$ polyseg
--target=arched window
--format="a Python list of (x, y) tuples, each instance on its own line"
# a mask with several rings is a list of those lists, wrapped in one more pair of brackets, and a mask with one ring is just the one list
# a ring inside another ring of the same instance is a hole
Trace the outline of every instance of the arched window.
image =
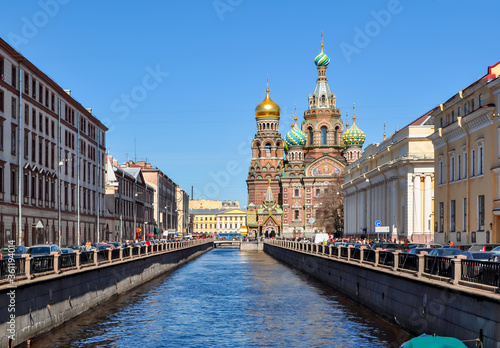
[(265, 146), (265, 149), (266, 157), (270, 157), (271, 155), (271, 146), (268, 142)]
[(482, 95), (479, 95), (478, 100), (478, 107), (482, 107)]
[(309, 145), (312, 146), (313, 144), (313, 131), (312, 127), (309, 127), (308, 130), (309, 134), (308, 139), (309, 137), (308, 141), (309, 139)]
[(336, 128), (335, 126), (334, 137), (334, 144), (337, 145), (338, 139), (337, 140), (338, 136), (338, 132), (339, 128), (338, 125)]
[(322, 128), (321, 126), (321, 145), (326, 145), (327, 143), (327, 129), (324, 125)]
[(323, 105), (326, 103), (326, 99), (325, 95), (322, 95), (321, 97), (321, 101)]

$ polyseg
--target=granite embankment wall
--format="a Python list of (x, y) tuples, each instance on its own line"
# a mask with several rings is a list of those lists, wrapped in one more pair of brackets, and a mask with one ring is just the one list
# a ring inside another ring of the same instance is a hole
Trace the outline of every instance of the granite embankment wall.
[[(6, 285), (0, 288), (0, 347), (9, 347), (9, 336), (14, 339), (10, 344), (19, 345), (29, 340), (41, 335), (90, 310), (94, 307), (130, 290), (196, 257), (213, 248), (212, 241), (175, 250), (128, 259), (121, 261), (45, 276), (19, 282), (13, 290)], [(9, 312), (9, 304), (13, 298), (15, 304), (15, 312)], [(12, 314), (16, 317), (13, 325), (10, 319)]]
[[(342, 259), (320, 254), (316, 255), (308, 252), (266, 243), (263, 248), (265, 252), (276, 259), (307, 274), (381, 317), (399, 326), (415, 336), (423, 333), (457, 337), (462, 340), (481, 338), (485, 348), (500, 348), (500, 294), (453, 284), (435, 279), (418, 278), (413, 274)], [(468, 347), (475, 347), (475, 343), (469, 342)]]

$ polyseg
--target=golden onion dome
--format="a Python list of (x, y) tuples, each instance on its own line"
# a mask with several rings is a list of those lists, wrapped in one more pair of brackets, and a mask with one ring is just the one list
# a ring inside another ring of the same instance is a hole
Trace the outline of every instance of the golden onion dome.
[(269, 88), (267, 88), (266, 91), (266, 98), (260, 103), (259, 103), (255, 109), (255, 113), (256, 117), (264, 117), (268, 116), (275, 117), (279, 117), (280, 115), (280, 109), (279, 105), (272, 101), (269, 94)]

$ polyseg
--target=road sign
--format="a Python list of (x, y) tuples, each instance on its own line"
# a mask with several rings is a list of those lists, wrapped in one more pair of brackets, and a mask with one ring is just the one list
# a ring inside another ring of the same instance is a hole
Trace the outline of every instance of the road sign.
[(43, 229), (44, 226), (43, 225), (41, 221), (39, 220), (36, 225), (35, 227), (38, 229)]
[(315, 218), (311, 217), (311, 219), (310, 217), (308, 221), (311, 225), (312, 224), (316, 221)]
[(376, 226), (375, 229), (375, 233), (389, 233), (390, 228), (388, 227), (390, 226)]
[(375, 222), (375, 226), (381, 226), (381, 222), (382, 221), (378, 220)]

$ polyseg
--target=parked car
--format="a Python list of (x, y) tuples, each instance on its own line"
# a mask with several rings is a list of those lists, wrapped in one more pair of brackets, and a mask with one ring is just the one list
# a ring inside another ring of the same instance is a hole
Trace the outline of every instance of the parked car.
[(500, 246), (498, 246), (494, 248), (490, 251), (495, 254), (500, 254)]
[(466, 256), (468, 260), (487, 261), (493, 256), (495, 255), (495, 254), (491, 252), (479, 251), (467, 251), (460, 254)]
[(420, 244), (416, 244), (416, 247), (419, 248), (441, 248), (444, 246), (440, 244), (430, 243), (422, 243)]
[(423, 251), (429, 253), (435, 248), (424, 248), (417, 247), (410, 249), (408, 252), (408, 254), (419, 254)]
[(375, 243), (374, 245), (373, 243), (372, 249), (375, 250), (378, 248), (382, 248), (383, 251), (388, 251), (393, 252), (397, 250), (401, 251), (405, 249), (405, 245), (404, 244), (390, 243)]
[(98, 251), (103, 250), (111, 249), (115, 249), (114, 245), (105, 243), (98, 243), (94, 245), (96, 246), (95, 247)]
[(461, 254), (463, 252), (462, 251), (456, 248), (434, 248), (436, 249), (432, 249), (429, 253), (429, 256), (437, 256), (453, 258), (457, 255)]
[(114, 248), (118, 248), (123, 247), (122, 244), (123, 243), (117, 242), (110, 242), (107, 244), (110, 244), (114, 246)]
[(70, 248), (62, 248), (60, 249), (62, 254), (70, 254), (74, 252), (74, 249)]
[(1, 251), (0, 259), (4, 259), (8, 258), (11, 251), (15, 251), (13, 253), (13, 257), (16, 258), (21, 258), (23, 254), (27, 254), (27, 248), (24, 246), (11, 246), (9, 247), (3, 247), (0, 249)]
[(32, 246), (29, 248), (27, 253), (31, 255), (32, 257), (43, 256), (47, 256), (54, 252), (61, 254), (61, 250), (58, 245), (52, 244), (39, 244), (41, 245), (36, 245)]
[(80, 245), (74, 244), (70, 244), (72, 245), (67, 245), (66, 248), (70, 248), (74, 250), (82, 250), (82, 246)]
[(499, 246), (500, 246), (499, 244), (474, 244), (467, 250), (470, 251), (490, 251), (495, 248)]

